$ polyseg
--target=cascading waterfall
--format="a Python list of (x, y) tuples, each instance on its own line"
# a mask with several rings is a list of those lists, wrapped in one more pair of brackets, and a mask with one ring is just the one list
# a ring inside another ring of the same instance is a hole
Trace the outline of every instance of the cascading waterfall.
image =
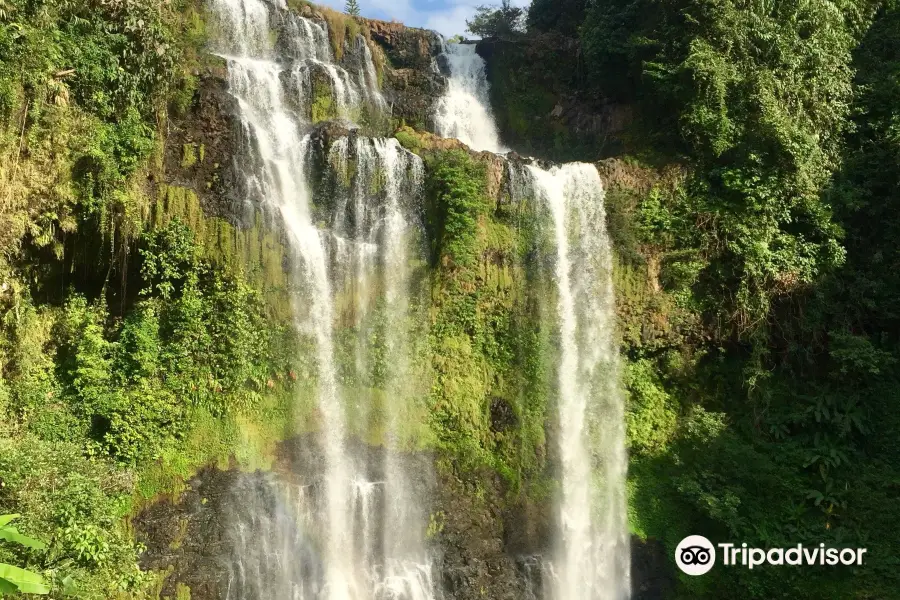
[(611, 254), (605, 223), (603, 184), (594, 166), (575, 163), (545, 170), (533, 165), (527, 167), (534, 193), (544, 200), (552, 218), (556, 255), (557, 308), (560, 345), (557, 398), (559, 425), (560, 495), (558, 503), (557, 536), (551, 566), (551, 596), (556, 600), (622, 600), (630, 596), (629, 542), (626, 524), (625, 480), (627, 465), (625, 450), (624, 405), (618, 386), (617, 352)]
[[(349, 121), (363, 104), (370, 110), (384, 108), (368, 46), (361, 36), (346, 43), (343, 61), (336, 63), (329, 42), (326, 24), (291, 14), (281, 2), (270, 4), (260, 0), (211, 0), (221, 36), (216, 51), (228, 61), (228, 90), (239, 101), (242, 147), (238, 171), (244, 175), (245, 204), (279, 215), (295, 253), (298, 329), (315, 347), (317, 398), (324, 474), (314, 481), (272, 484), (267, 490), (246, 495), (249, 513), (237, 517), (238, 549), (228, 593), (229, 600), (368, 600), (382, 597), (428, 600), (434, 595), (430, 566), (425, 550), (422, 500), (416, 497), (398, 454), (402, 446), (401, 422), (415, 388), (410, 370), (411, 330), (416, 302), (411, 286), (410, 260), (420, 249), (415, 203), (422, 190), (423, 166), (419, 158), (402, 149), (395, 140), (368, 139), (354, 135), (335, 140), (328, 151), (327, 167), (337, 182), (334, 194), (337, 200), (330, 228), (317, 228), (321, 208), (314, 202), (311, 167), (316, 149), (310, 123), (319, 77), (324, 77), (338, 117)], [(363, 384), (347, 389), (345, 379), (368, 380), (373, 370), (381, 374), (369, 387), (382, 386), (380, 413), (386, 414), (383, 464), (373, 464), (350, 449), (351, 412), (365, 415), (376, 394), (362, 394)], [(353, 374), (337, 360), (339, 343), (334, 333), (348, 295), (354, 299), (348, 327), (381, 328), (382, 347), (376, 353), (366, 346), (369, 336), (357, 335)]]
[[(379, 366), (384, 370), (380, 384), (389, 400), (385, 407), (387, 452), (383, 464), (385, 487), (380, 515), (384, 522), (382, 578), (375, 583), (379, 592), (390, 598), (425, 600), (432, 597), (434, 587), (422, 535), (423, 512), (404, 467), (398, 457), (403, 444), (398, 431), (408, 417), (405, 408), (426, 392), (415, 381), (410, 362), (415, 352), (411, 340), (411, 319), (419, 307), (410, 305), (421, 300), (414, 297), (409, 266), (412, 250), (419, 254), (421, 233), (413, 215), (417, 207), (410, 200), (417, 199), (424, 183), (424, 165), (418, 157), (404, 150), (395, 139), (342, 138), (332, 146), (328, 160), (339, 176), (354, 171), (353, 182), (338, 193), (334, 230), (339, 233), (353, 231), (356, 250), (342, 238), (335, 269), (344, 275), (345, 289), (351, 290), (355, 301), (352, 308), (360, 325), (354, 352), (356, 379), (363, 380), (380, 367), (374, 364), (368, 341), (373, 335), (383, 341), (383, 350), (390, 363)], [(381, 204), (372, 204), (372, 193), (385, 196)], [(363, 413), (376, 403), (370, 398), (369, 403), (358, 407)], [(359, 391), (357, 398), (366, 399), (365, 391)], [(359, 420), (366, 421), (367, 414), (360, 414)]]
[[(323, 163), (331, 183), (325, 208), (315, 200), (322, 177), (310, 177), (322, 143), (310, 123), (324, 116), (349, 122), (364, 112), (385, 109), (367, 44), (361, 36), (346, 42), (342, 61), (336, 62), (325, 23), (293, 15), (282, 5), (256, 0), (212, 0), (221, 35), (218, 53), (227, 59), (229, 89), (239, 103), (242, 130), (241, 169), (247, 206), (267, 209), (281, 217), (295, 252), (298, 330), (315, 346), (317, 402), (324, 473), (291, 482), (273, 481), (244, 494), (245, 511), (235, 517), (235, 563), (228, 591), (228, 600), (372, 600), (384, 598), (431, 600), (436, 591), (424, 540), (424, 510), (419, 491), (401, 454), (412, 399), (424, 396), (415, 360), (416, 326), (423, 312), (411, 264), (423, 253), (416, 204), (423, 190), (423, 162), (393, 141), (345, 135), (329, 143)], [(556, 542), (552, 557), (545, 563), (550, 576), (547, 594), (555, 600), (619, 600), (629, 597), (629, 555), (624, 492), (625, 458), (622, 396), (618, 392), (610, 250), (604, 224), (602, 184), (594, 167), (576, 163), (546, 170), (532, 164), (522, 169), (508, 165), (524, 195), (541, 200), (551, 218), (556, 249), (557, 319), (559, 330), (558, 396), (560, 486)], [(484, 63), (472, 45), (450, 45), (443, 50), (451, 72), (447, 93), (436, 105), (436, 133), (459, 139), (477, 151), (504, 152), (489, 105)], [(377, 420), (385, 450), (377, 461), (355, 452), (349, 438)], [(335, 334), (337, 325), (356, 333), (350, 341)], [(331, 210), (327, 227), (319, 227), (323, 210)], [(337, 360), (338, 355), (353, 357), (348, 365)]]
[[(618, 385), (617, 352), (611, 254), (605, 223), (603, 184), (595, 167), (578, 163), (545, 169), (529, 164), (522, 173), (518, 165), (508, 164), (511, 189), (522, 198), (535, 197), (543, 201), (551, 217), (557, 254), (555, 278), (558, 295), (559, 354), (557, 399), (559, 427), (560, 492), (558, 501), (556, 539), (552, 557), (546, 565), (550, 582), (546, 593), (554, 600), (622, 600), (630, 597), (630, 557), (625, 492), (626, 462), (623, 401)], [(489, 89), (483, 60), (476, 54), (474, 45), (448, 45), (444, 51), (451, 73), (446, 94), (438, 101), (435, 112), (437, 134), (458, 139), (478, 151), (504, 152), (488, 100)]]
[(443, 50), (450, 72), (447, 90), (436, 106), (435, 123), (436, 133), (442, 137), (458, 139), (474, 150), (500, 153), (507, 152), (500, 142), (498, 130), (489, 102), (489, 86), (486, 76), (486, 66), (484, 61), (476, 52), (475, 44), (446, 44)]

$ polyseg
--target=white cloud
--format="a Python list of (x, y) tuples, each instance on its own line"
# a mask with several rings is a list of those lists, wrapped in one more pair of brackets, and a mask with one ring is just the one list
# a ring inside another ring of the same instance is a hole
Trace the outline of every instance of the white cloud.
[(422, 25), (426, 28), (435, 30), (447, 37), (449, 37), (457, 34), (466, 35), (466, 20), (471, 19), (475, 12), (474, 6), (464, 5), (457, 6), (449, 10), (435, 11), (427, 14), (426, 19)]

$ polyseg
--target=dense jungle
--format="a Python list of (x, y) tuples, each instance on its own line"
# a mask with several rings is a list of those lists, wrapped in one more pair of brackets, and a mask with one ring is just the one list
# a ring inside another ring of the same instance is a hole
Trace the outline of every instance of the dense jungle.
[[(38, 593), (53, 598), (219, 600), (495, 600), (752, 599), (900, 600), (900, 2), (893, 0), (549, 0), (481, 7), (458, 38), (365, 17), (367, 3), (348, 2), (349, 13), (299, 0), (0, 0), (0, 516), (0, 594)], [(625, 589), (571, 595), (540, 562), (554, 551), (555, 512), (568, 472), (565, 358), (577, 349), (581, 362), (609, 334), (613, 356), (598, 357), (603, 383), (588, 454), (602, 489), (615, 483), (615, 429), (621, 424), (622, 475)], [(313, 494), (309, 528), (341, 508), (331, 485), (346, 462), (365, 484), (402, 480), (403, 518), (367, 520), (388, 500), (360, 483), (351, 497), (349, 535), (378, 538), (373, 570), (387, 570), (392, 543), (428, 556), (428, 575), (368, 593), (334, 593), (325, 534), (303, 533), (289, 508)], [(765, 548), (805, 545), (868, 549), (862, 566), (719, 568), (694, 578), (675, 567), (675, 547), (689, 534)], [(459, 65), (481, 65), (499, 146), (479, 147), (444, 127)], [(571, 176), (582, 220), (552, 228), (545, 174)], [(577, 277), (606, 256), (611, 302), (583, 305)], [(290, 185), (266, 153), (295, 147), (304, 172)], [(310, 200), (305, 212), (265, 198), (302, 188)], [(281, 110), (302, 128), (303, 136), (260, 121)], [(287, 558), (266, 544), (289, 529), (292, 537)], [(568, 338), (564, 310), (568, 298), (582, 319)], [(238, 4), (247, 29), (235, 35), (228, 20)], [(603, 241), (557, 249), (578, 233)], [(573, 285), (560, 278), (561, 259), (571, 257)], [(414, 545), (405, 536), (402, 523), (422, 523)], [(307, 63), (275, 73), (259, 56), (279, 65)], [(345, 251), (344, 240), (375, 240)], [(292, 85), (296, 95), (262, 92)]]

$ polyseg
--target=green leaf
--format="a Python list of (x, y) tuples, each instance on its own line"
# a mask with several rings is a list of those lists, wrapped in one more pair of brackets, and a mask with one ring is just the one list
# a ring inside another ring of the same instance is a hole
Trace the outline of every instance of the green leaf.
[(62, 583), (62, 593), (65, 595), (73, 595), (77, 593), (77, 586), (75, 581), (69, 574), (63, 578)]
[(40, 541), (21, 534), (14, 527), (0, 527), (0, 538), (8, 541), (20, 544), (27, 547), (38, 549), (42, 549), (46, 548), (46, 545)]
[(0, 596), (8, 594), (12, 594), (17, 592), (18, 588), (12, 583), (4, 579), (0, 578)]
[(0, 563), (0, 580), (4, 580), (13, 584), (21, 593), (42, 594), (48, 594), (50, 589), (41, 575), (16, 567), (9, 565)]
[(0, 527), (3, 527), (20, 516), (19, 514), (11, 514), (7, 515), (0, 515)]

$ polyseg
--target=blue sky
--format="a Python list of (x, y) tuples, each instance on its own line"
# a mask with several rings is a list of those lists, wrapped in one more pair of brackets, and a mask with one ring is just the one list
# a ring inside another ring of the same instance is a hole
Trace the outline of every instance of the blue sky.
[[(465, 21), (474, 14), (476, 6), (486, 4), (499, 4), (500, 0), (358, 0), (362, 16), (386, 20), (398, 20), (408, 25), (433, 29), (447, 36), (458, 34), (466, 35), (465, 30), (466, 26)], [(314, 1), (343, 11), (345, 0), (314, 0)], [(514, 5), (527, 6), (531, 0), (512, 0)]]

